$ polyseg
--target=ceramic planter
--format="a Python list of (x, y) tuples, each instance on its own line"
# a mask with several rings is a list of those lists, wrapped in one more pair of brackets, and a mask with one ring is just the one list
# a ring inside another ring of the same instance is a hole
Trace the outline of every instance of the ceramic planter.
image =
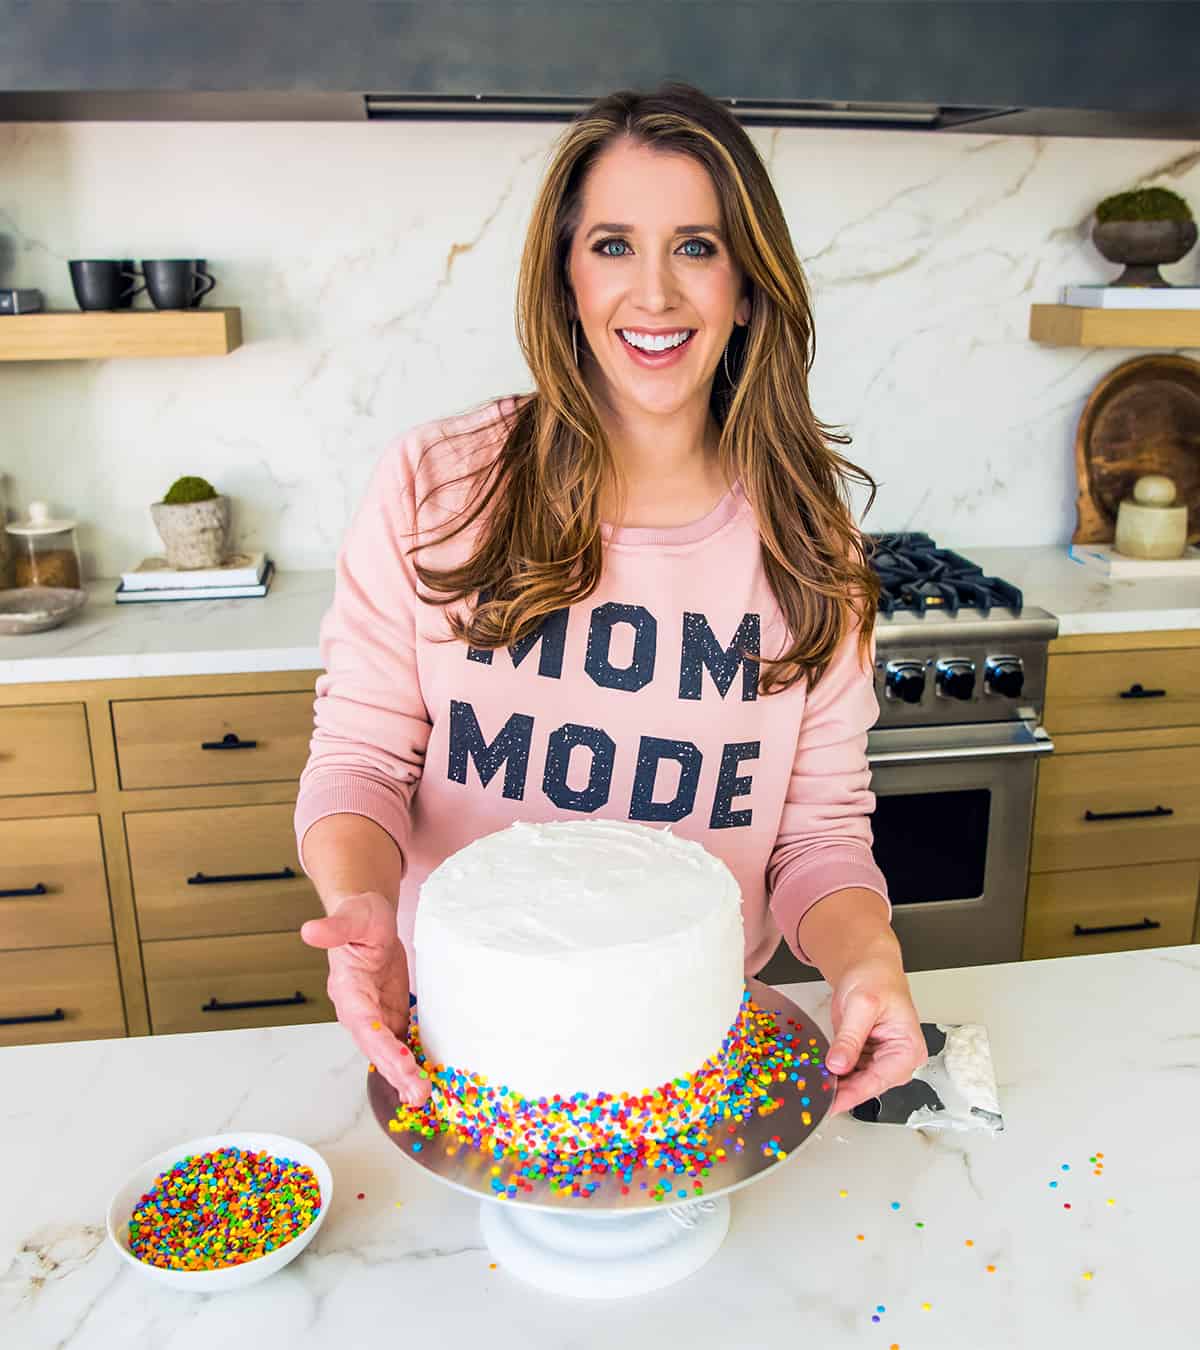
[(1143, 221), (1113, 221), (1093, 226), (1092, 237), (1095, 247), (1110, 262), (1126, 264), (1125, 271), (1107, 286), (1165, 287), (1170, 285), (1158, 273), (1158, 265), (1178, 262), (1197, 241), (1197, 227), (1194, 221), (1170, 220), (1147, 220)]
[(227, 497), (220, 495), (208, 499), (189, 503), (168, 504), (161, 502), (153, 503), (150, 508), (154, 523), (163, 543), (167, 560), (171, 567), (183, 569), (218, 566), (226, 556), (230, 517), (230, 503)]

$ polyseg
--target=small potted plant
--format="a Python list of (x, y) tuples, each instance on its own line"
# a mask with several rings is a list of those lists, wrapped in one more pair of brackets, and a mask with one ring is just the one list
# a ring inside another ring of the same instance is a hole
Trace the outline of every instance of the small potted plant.
[(1181, 196), (1164, 188), (1143, 188), (1113, 195), (1101, 201), (1095, 209), (1096, 223), (1092, 232), (1092, 239), (1098, 251), (1109, 261), (1126, 265), (1123, 273), (1108, 285), (1118, 287), (1167, 287), (1172, 285), (1160, 276), (1157, 265), (1178, 262), (1197, 241), (1197, 228), (1189, 205)]
[(151, 504), (152, 518), (163, 543), (168, 563), (172, 568), (185, 569), (218, 566), (226, 556), (230, 514), (230, 499), (218, 493), (207, 480), (196, 476), (184, 476), (174, 481), (162, 501)]

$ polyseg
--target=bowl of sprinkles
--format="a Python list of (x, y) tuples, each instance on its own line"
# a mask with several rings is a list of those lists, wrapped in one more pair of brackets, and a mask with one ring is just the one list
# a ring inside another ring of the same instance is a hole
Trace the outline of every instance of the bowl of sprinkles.
[(124, 1259), (148, 1278), (188, 1292), (208, 1293), (246, 1287), (281, 1269), (303, 1251), (322, 1224), (333, 1195), (332, 1175), (322, 1156), (302, 1142), (275, 1133), (224, 1133), (193, 1139), (161, 1153), (141, 1164), (113, 1197), (107, 1215), (107, 1235)]

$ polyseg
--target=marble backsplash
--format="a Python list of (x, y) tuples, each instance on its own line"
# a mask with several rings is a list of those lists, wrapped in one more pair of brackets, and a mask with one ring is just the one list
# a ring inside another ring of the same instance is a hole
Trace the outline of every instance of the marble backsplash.
[[(559, 127), (539, 125), (386, 122), (370, 124), (0, 124), (0, 284), (41, 287), (50, 309), (74, 308), (68, 258), (204, 256), (219, 283), (209, 302), (242, 307), (245, 345), (226, 358), (7, 363), (0, 368), (0, 468), (14, 509), (39, 496), (78, 517), (87, 573), (109, 577), (158, 547), (147, 506), (181, 473), (201, 473), (234, 498), (236, 542), (269, 550), (283, 568), (328, 567), (377, 454), (403, 428), (530, 385), (512, 328), (516, 272), (531, 203)], [(854, 435), (847, 452), (881, 484), (868, 529), (922, 528), (948, 544), (1065, 544), (1074, 526), (1073, 433), (1085, 399), (1098, 380), (1135, 350), (1046, 348), (1027, 339), (1029, 304), (1055, 301), (1063, 282), (1103, 282), (1117, 273), (1090, 244), (1090, 211), (1103, 195), (1146, 184), (1180, 191), (1200, 215), (1200, 142), (753, 128), (751, 134), (769, 163), (816, 301), (817, 357), (810, 385), (817, 415)], [(1196, 284), (1198, 249), (1162, 273), (1173, 283)]]

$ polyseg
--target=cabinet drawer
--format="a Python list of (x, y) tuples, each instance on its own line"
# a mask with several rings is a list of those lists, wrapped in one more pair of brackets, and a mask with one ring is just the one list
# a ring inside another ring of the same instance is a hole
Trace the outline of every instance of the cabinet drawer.
[(109, 943), (113, 940), (98, 818), (91, 816), (0, 821), (0, 949), (28, 948)]
[(36, 705), (0, 708), (0, 796), (28, 795), (93, 791), (94, 783), (85, 710), (81, 703)]
[[(1190, 943), (1200, 881), (1200, 863), (1184, 862), (1141, 866), (1091, 869), (1034, 875), (1030, 879), (1023, 956), (1029, 959)], [(1115, 929), (1119, 931), (1077, 933), (1076, 929)], [(1160, 925), (1150, 928), (1146, 921)]]
[[(1044, 722), (1051, 734), (1090, 731), (1106, 731), (1200, 724), (1200, 647), (1054, 655), (1049, 657)], [(1133, 697), (1140, 685), (1143, 696)]]
[(143, 940), (297, 930), (306, 919), (321, 916), (324, 911), (313, 887), (299, 867), (293, 825), (294, 804), (276, 804), (126, 813), (125, 823), (139, 927)]
[(113, 701), (112, 710), (121, 785), (126, 789), (166, 787), (297, 779), (306, 762), (313, 728), (313, 693), (290, 692)]
[(124, 1036), (126, 1030), (114, 951), (112, 944), (0, 953), (0, 1047), (72, 1040)]
[(335, 1014), (325, 989), (329, 966), (325, 952), (308, 947), (296, 933), (147, 942), (143, 949), (152, 1030), (157, 1034), (297, 1024), (333, 1020)]
[(1051, 756), (1040, 763), (1030, 869), (1034, 872), (1172, 861), (1200, 857), (1200, 755), (1194, 746), (1179, 748)]

